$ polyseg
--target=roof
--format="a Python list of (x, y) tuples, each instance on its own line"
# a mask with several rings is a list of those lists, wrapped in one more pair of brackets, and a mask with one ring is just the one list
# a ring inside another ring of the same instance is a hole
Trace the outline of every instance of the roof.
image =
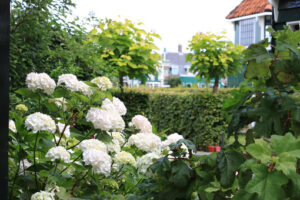
[(231, 19), (249, 15), (267, 12), (271, 12), (272, 10), (272, 5), (267, 1), (269, 0), (243, 0), (237, 7), (228, 14), (226, 18), (229, 19)]

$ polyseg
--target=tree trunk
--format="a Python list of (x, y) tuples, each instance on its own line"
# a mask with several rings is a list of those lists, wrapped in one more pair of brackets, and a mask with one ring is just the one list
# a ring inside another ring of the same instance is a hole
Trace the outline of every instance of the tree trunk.
[(121, 74), (119, 77), (119, 85), (122, 95), (123, 93), (123, 88), (124, 82), (123, 81), (123, 77)]
[(214, 84), (213, 89), (213, 93), (216, 94), (218, 93), (219, 81), (219, 76), (217, 76), (216, 75)]

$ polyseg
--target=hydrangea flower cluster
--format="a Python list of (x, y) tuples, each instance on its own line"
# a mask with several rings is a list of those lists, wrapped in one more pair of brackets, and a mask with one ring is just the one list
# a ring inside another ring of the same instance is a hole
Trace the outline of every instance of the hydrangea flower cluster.
[(65, 148), (61, 146), (56, 146), (58, 147), (54, 147), (49, 150), (46, 155), (46, 158), (50, 158), (52, 162), (53, 161), (57, 159), (59, 159), (65, 162), (65, 163), (69, 163), (70, 161), (70, 154)]
[(149, 167), (151, 165), (157, 160), (163, 156), (156, 152), (152, 152), (147, 154), (146, 154), (141, 157), (139, 157), (137, 158), (137, 162), (136, 167), (137, 167), (139, 172), (143, 174), (146, 174), (147, 170)]
[(55, 194), (54, 193), (43, 191), (39, 191), (41, 192), (37, 192), (31, 196), (31, 200), (55, 200), (55, 196), (54, 198)]
[(107, 143), (106, 142), (108, 152), (112, 152), (113, 154), (113, 152), (117, 153), (121, 151), (121, 149), (119, 141), (116, 139), (112, 139), (112, 141)]
[(102, 102), (102, 106), (101, 107), (106, 110), (111, 111), (113, 111), (119, 113), (121, 116), (126, 114), (127, 110), (123, 102), (119, 99), (115, 97), (113, 97), (113, 102), (112, 102), (107, 98)]
[(114, 139), (118, 140), (119, 144), (122, 145), (125, 143), (125, 138), (123, 134), (119, 132), (113, 132), (109, 133), (109, 132), (107, 133)]
[(26, 80), (27, 87), (31, 90), (41, 89), (42, 90), (47, 94), (52, 94), (56, 86), (55, 81), (49, 77), (49, 75), (45, 73), (38, 73), (32, 72), (27, 75)]
[(125, 151), (122, 151), (118, 153), (115, 156), (115, 160), (116, 164), (120, 165), (129, 164), (133, 166), (137, 165), (136, 164), (135, 158), (132, 156), (133, 155)]
[(108, 177), (111, 171), (111, 158), (106, 152), (95, 149), (88, 149), (83, 152), (83, 161), (84, 161), (86, 165), (92, 165), (92, 166), (94, 173), (99, 174), (103, 174)]
[(12, 120), (9, 120), (9, 128), (12, 132), (16, 133), (17, 131), (15, 124), (16, 123)]
[(131, 135), (128, 140), (128, 145), (134, 145), (138, 148), (144, 151), (149, 152), (159, 151), (161, 147), (161, 140), (159, 137), (152, 133), (137, 133), (139, 134)]
[(23, 104), (19, 104), (16, 106), (16, 110), (23, 111), (23, 112), (27, 112), (28, 110), (28, 108)]
[(25, 126), (26, 126), (28, 130), (32, 130), (35, 134), (36, 133), (39, 131), (48, 131), (54, 133), (56, 130), (56, 126), (54, 120), (49, 116), (45, 114), (40, 113), (39, 111), (28, 116), (27, 117), (25, 121)]
[(135, 115), (132, 119), (130, 123), (129, 122), (129, 126), (133, 126), (137, 129), (141, 131), (139, 132), (146, 133), (152, 133), (152, 126), (148, 119), (145, 117), (141, 115)]
[[(66, 125), (59, 122), (57, 125), (59, 133), (60, 135), (62, 133), (65, 126)], [(66, 137), (70, 137), (70, 125), (67, 125), (65, 131), (64, 130), (64, 134)]]
[(184, 138), (183, 136), (178, 134), (179, 133), (174, 133), (170, 135), (169, 135), (166, 140), (162, 142), (162, 146), (163, 148), (168, 146), (172, 143), (175, 143), (181, 139), (185, 139)]
[(27, 159), (25, 159), (21, 161), (20, 161), (19, 165), (20, 163), (19, 168), (19, 173), (23, 173), (24, 171), (25, 170), (32, 165)]
[(111, 131), (109, 130), (118, 131), (122, 131), (125, 127), (125, 123), (122, 118), (119, 114), (113, 111), (109, 110), (102, 110), (98, 108), (90, 108), (86, 116), (86, 120), (89, 122), (92, 122), (95, 129), (100, 129), (106, 131)]
[(110, 80), (106, 77), (97, 77), (95, 78), (91, 81), (91, 82), (97, 85), (102, 91), (106, 91), (108, 89), (112, 88), (112, 84)]
[(56, 105), (57, 107), (61, 108), (62, 107), (65, 112), (67, 108), (67, 104), (66, 99), (65, 100), (62, 96), (61, 98), (57, 98), (53, 99), (53, 101)]
[(75, 75), (71, 74), (63, 74), (58, 77), (58, 81), (57, 85), (63, 85), (69, 90), (73, 92), (75, 91), (82, 92), (84, 95), (89, 96), (93, 94), (93, 92), (91, 88), (88, 85), (81, 81), (78, 81), (77, 77)]
[(84, 140), (77, 146), (83, 151), (85, 151), (91, 149), (95, 149), (100, 151), (107, 152), (107, 146), (102, 142), (96, 139), (86, 139), (88, 140)]

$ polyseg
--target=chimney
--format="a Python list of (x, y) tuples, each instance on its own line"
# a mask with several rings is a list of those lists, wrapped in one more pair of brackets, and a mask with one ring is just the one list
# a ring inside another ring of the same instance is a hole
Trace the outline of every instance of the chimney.
[(178, 53), (182, 53), (182, 45), (180, 43), (178, 46)]

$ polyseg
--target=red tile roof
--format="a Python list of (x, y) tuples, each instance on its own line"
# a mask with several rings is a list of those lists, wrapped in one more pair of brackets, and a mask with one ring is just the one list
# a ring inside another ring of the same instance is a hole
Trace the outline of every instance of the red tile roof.
[(226, 18), (229, 19), (245, 16), (254, 14), (261, 13), (269, 11), (272, 11), (272, 5), (267, 1), (269, 0), (243, 0), (236, 8), (229, 13)]

